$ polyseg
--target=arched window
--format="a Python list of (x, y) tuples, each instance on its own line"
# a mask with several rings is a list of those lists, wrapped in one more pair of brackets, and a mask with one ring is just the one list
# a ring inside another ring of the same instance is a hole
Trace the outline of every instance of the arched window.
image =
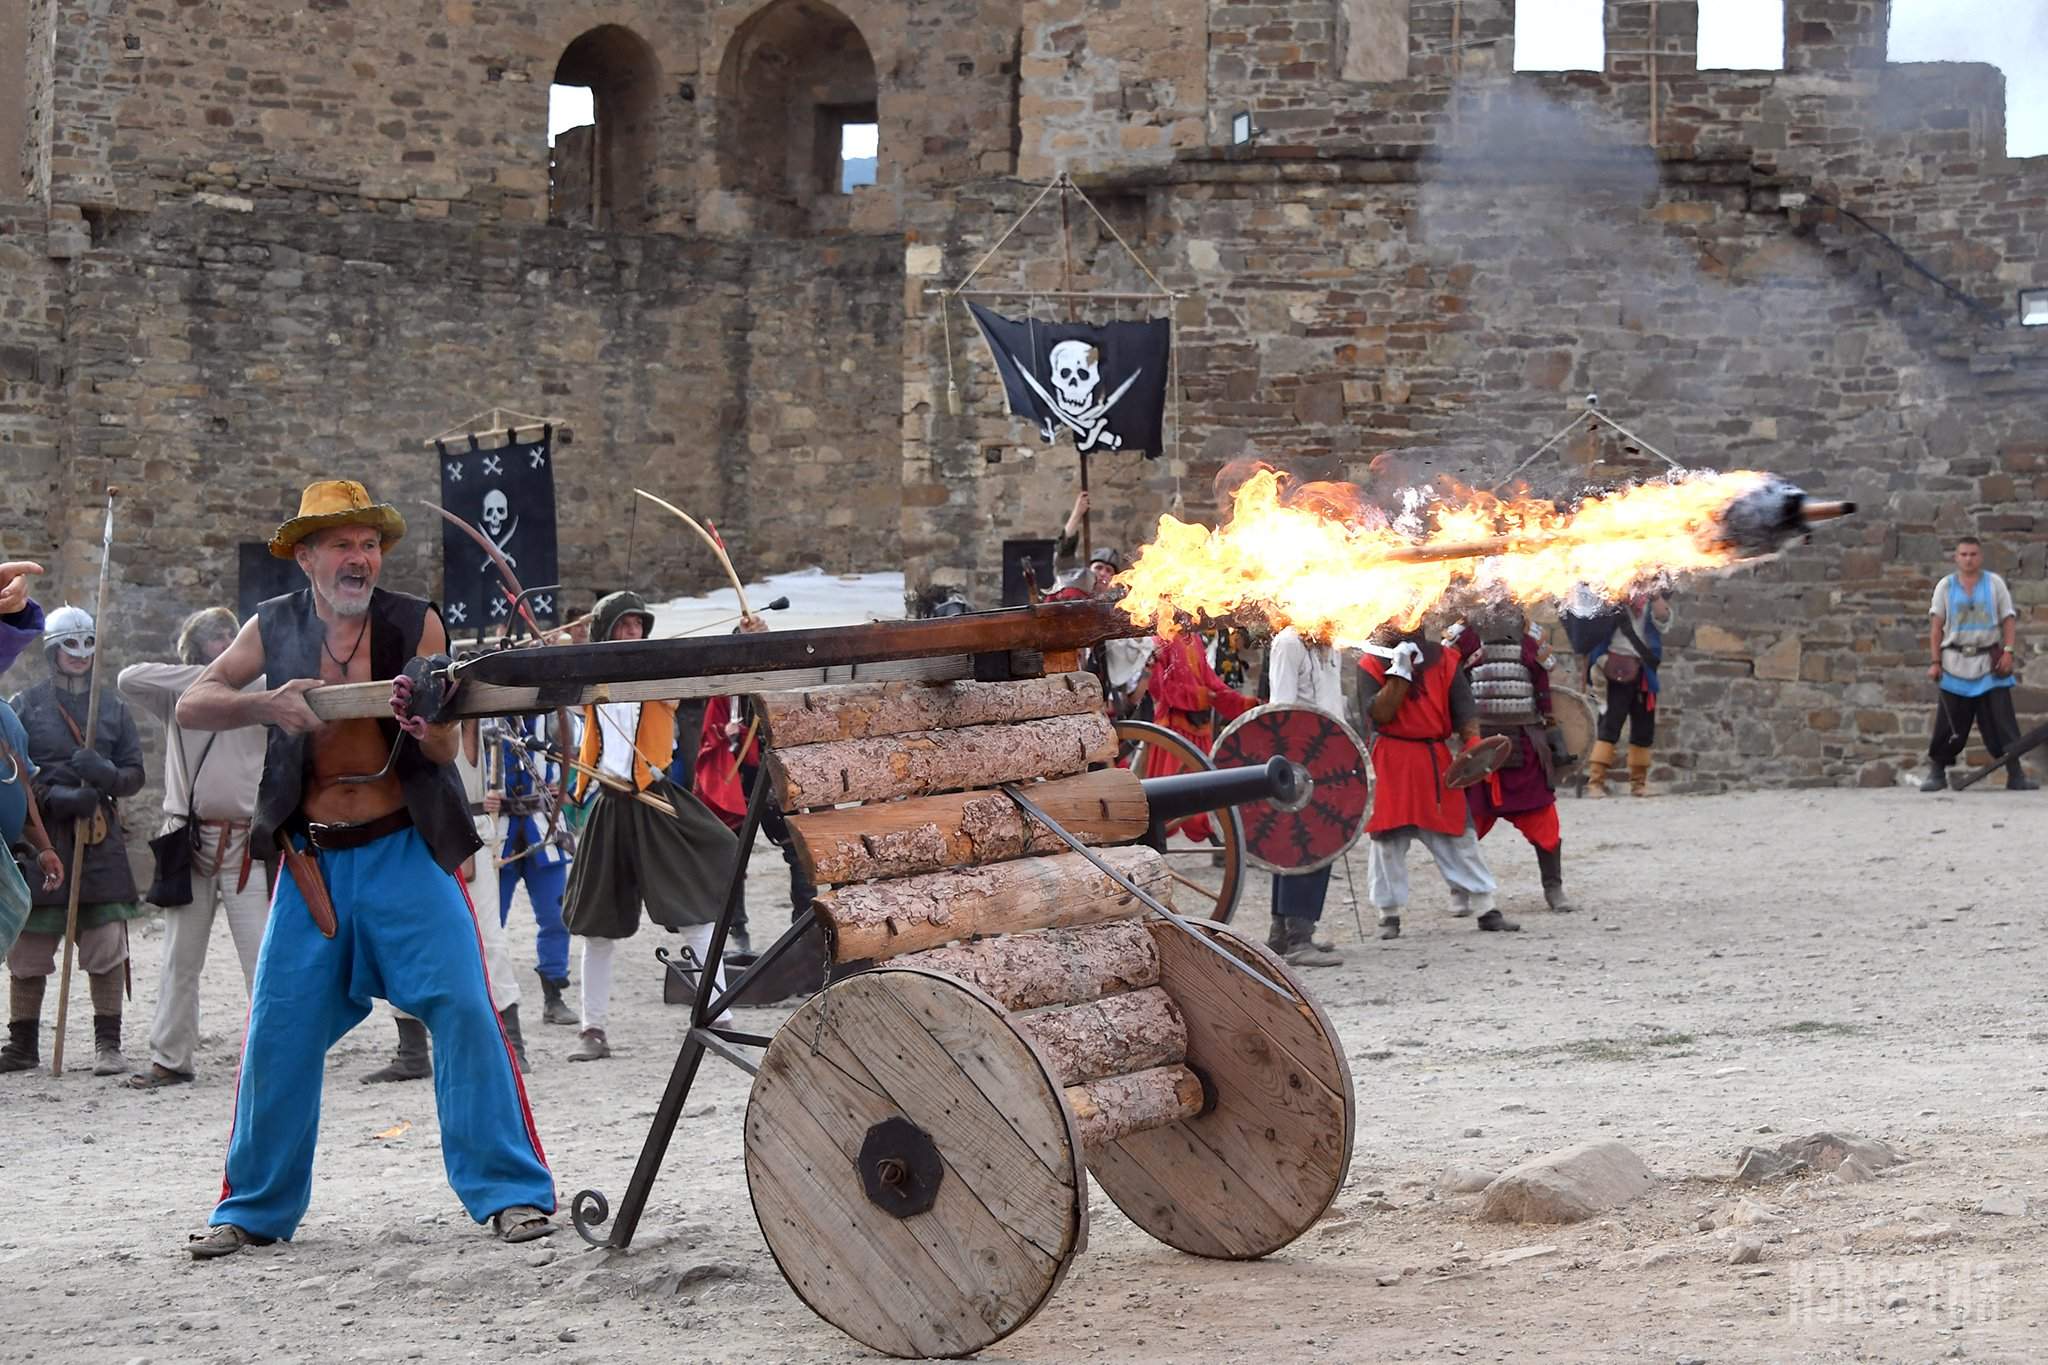
[[(616, 230), (639, 230), (650, 226), (655, 216), (654, 188), (659, 72), (654, 53), (645, 41), (624, 27), (606, 24), (582, 34), (567, 47), (554, 73), (551, 106), (550, 222)], [(592, 123), (562, 127), (562, 110), (576, 108), (575, 88), (586, 88)]]
[(746, 22), (732, 38), (719, 73), (721, 184), (793, 211), (782, 226), (822, 225), (846, 221), (836, 205), (860, 186), (875, 183), (881, 155), (875, 65), (867, 43), (850, 19), (821, 0), (779, 0)]

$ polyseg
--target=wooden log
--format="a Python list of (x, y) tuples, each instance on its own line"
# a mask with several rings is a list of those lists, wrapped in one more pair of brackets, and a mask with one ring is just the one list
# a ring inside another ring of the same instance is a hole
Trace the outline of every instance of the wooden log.
[(1090, 673), (1071, 673), (1005, 682), (956, 682), (938, 685), (891, 683), (760, 694), (755, 699), (773, 746), (784, 748), (815, 743), (1014, 722), (1102, 710), (1101, 683)]
[(1042, 1051), (1063, 1087), (1180, 1063), (1186, 1058), (1187, 1029), (1177, 1007), (1161, 988), (1152, 987), (1139, 991), (1109, 996), (1081, 1005), (1052, 1008), (1012, 1018), (1012, 1023)]
[[(814, 884), (833, 885), (916, 875), (948, 868), (986, 864), (1066, 848), (1062, 841), (1024, 813), (1000, 791), (958, 793), (826, 811), (789, 818), (798, 855)], [(1139, 839), (1149, 827), (1149, 813), (1139, 777), (1128, 769), (1107, 767), (1028, 786), (1029, 798), (1086, 844), (1114, 844)]]
[(1159, 983), (1160, 961), (1156, 941), (1142, 920), (1126, 920), (1097, 926), (1016, 933), (921, 952), (899, 959), (899, 964), (939, 971), (975, 986), (1012, 1011), (1082, 1003), (1121, 992), (1140, 990)]
[(1069, 775), (1114, 758), (1116, 743), (1112, 724), (1100, 713), (832, 742), (772, 749), (766, 758), (784, 812), (831, 805), (990, 787), (1003, 783)]
[(1200, 1080), (1186, 1065), (1172, 1065), (1066, 1087), (1064, 1093), (1077, 1124), (1085, 1148), (1107, 1145), (1131, 1134), (1162, 1127), (1198, 1116), (1204, 1107), (1204, 1091)]
[[(1144, 905), (1079, 854), (1070, 853), (835, 889), (819, 895), (815, 905), (830, 927), (835, 962), (879, 960), (980, 936), (1098, 923), (1142, 914)], [(1099, 856), (1153, 896), (1170, 905), (1170, 876), (1163, 859), (1148, 846), (1107, 849)]]

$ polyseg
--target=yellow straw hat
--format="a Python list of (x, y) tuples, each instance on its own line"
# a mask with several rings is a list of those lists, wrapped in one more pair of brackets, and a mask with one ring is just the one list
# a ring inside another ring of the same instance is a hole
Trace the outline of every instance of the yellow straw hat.
[(298, 514), (281, 525), (268, 543), (271, 555), (283, 559), (294, 558), (294, 547), (309, 534), (328, 528), (347, 525), (364, 525), (379, 529), (386, 550), (404, 536), (407, 523), (391, 504), (373, 503), (363, 483), (347, 480), (323, 480), (310, 485), (303, 491)]

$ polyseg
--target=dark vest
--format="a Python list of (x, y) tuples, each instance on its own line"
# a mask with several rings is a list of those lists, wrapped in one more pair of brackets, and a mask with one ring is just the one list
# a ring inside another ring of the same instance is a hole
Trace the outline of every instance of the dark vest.
[[(401, 745), (394, 768), (415, 825), (440, 866), (453, 875), (480, 847), (461, 782), (451, 765), (430, 762), (414, 742)], [(319, 677), (324, 635), (309, 588), (260, 603), (257, 613), (267, 684), (274, 687), (289, 679)], [(304, 823), (301, 810), (312, 737), (291, 735), (271, 726), (252, 830), (252, 846), (259, 858), (275, 857), (279, 832)], [(369, 609), (371, 673), (375, 680), (393, 679), (415, 654), (432, 603), (414, 596), (374, 589)], [(387, 745), (400, 734), (394, 719), (378, 720)]]

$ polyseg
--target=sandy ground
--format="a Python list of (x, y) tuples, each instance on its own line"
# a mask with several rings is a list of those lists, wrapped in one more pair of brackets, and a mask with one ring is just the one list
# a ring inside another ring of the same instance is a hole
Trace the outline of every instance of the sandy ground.
[[(1505, 828), (1488, 845), (1525, 934), (1487, 937), (1447, 915), (1441, 885), (1424, 869), (1404, 940), (1360, 943), (1339, 876), (1328, 917), (1349, 961), (1309, 977), (1340, 1029), (1357, 1079), (1357, 1143), (1348, 1184), (1321, 1225), (1263, 1263), (1204, 1263), (1151, 1242), (1097, 1195), (1087, 1249), (1043, 1313), (984, 1358), (1051, 1361), (1574, 1359), (1604, 1361), (2036, 1359), (2047, 1315), (2048, 1019), (2043, 1019), (2041, 912), (2025, 854), (2048, 797), (1889, 790), (1566, 803), (1567, 869), (1584, 912), (1561, 918), (1539, 912), (1533, 857)], [(784, 1284), (755, 1227), (741, 1169), (742, 1073), (709, 1063), (631, 1253), (589, 1251), (568, 1231), (535, 1246), (504, 1248), (466, 1219), (442, 1180), (430, 1087), (358, 1085), (393, 1036), (381, 1013), (333, 1051), (314, 1205), (295, 1242), (195, 1266), (182, 1248), (216, 1193), (244, 1002), (223, 927), (209, 965), (199, 1083), (145, 1096), (83, 1073), (0, 1076), (0, 1171), (10, 1204), (0, 1243), (10, 1360), (852, 1360), (867, 1354), (807, 1311)], [(587, 1185), (620, 1195), (673, 1055), (681, 1014), (662, 1007), (652, 959), (622, 980), (610, 1063), (567, 1065), (574, 1030), (529, 1022), (530, 1092), (564, 1197)], [(1455, 1160), (1500, 1168), (1531, 1154), (1599, 1136), (1627, 1142), (1660, 1178), (1656, 1194), (1609, 1217), (1563, 1229), (1481, 1224), (1471, 1198), (1437, 1195), (1436, 1178)], [(1871, 1184), (1805, 1182), (1750, 1192), (1728, 1183), (1739, 1148), (1826, 1126), (1884, 1139), (1909, 1159)], [(1760, 1265), (1727, 1265), (1732, 1232), (1699, 1229), (1748, 1194), (1774, 1214)], [(130, 1052), (139, 1056), (162, 941), (153, 928), (138, 932)], [(757, 859), (756, 924), (776, 919), (781, 863)], [(1979, 1201), (2001, 1190), (2033, 1197), (2022, 1217), (1979, 1214)], [(1248, 896), (1238, 923), (1264, 933), (1264, 889)], [(751, 1011), (747, 1023), (771, 1030), (780, 1011)], [(1495, 1252), (1550, 1247), (1504, 1264)]]

